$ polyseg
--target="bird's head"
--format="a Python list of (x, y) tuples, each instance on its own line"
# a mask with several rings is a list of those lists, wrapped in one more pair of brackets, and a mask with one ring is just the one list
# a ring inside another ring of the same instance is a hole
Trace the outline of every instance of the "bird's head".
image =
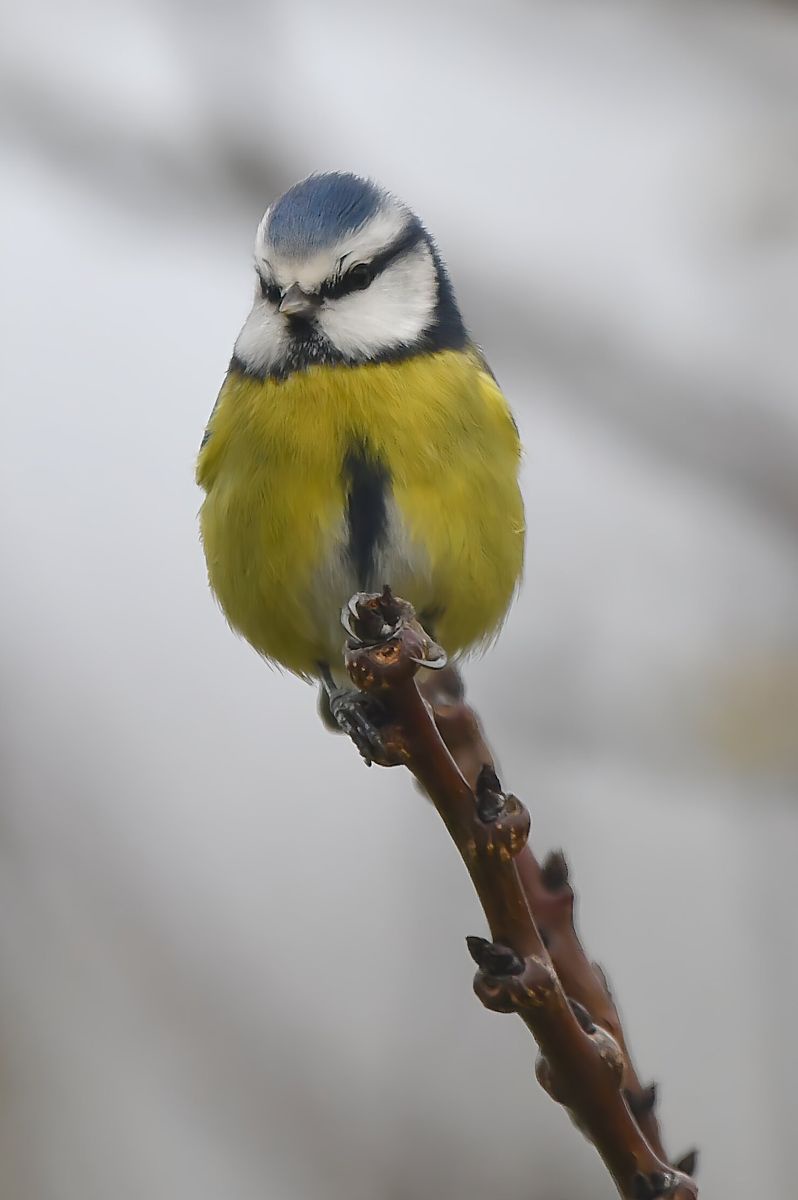
[(350, 174), (316, 174), (296, 184), (267, 210), (257, 230), (255, 257), (257, 278), (255, 302), (235, 346), (235, 361), (249, 374), (282, 377), (316, 364), (377, 362), (423, 352), (463, 346), (466, 335), (445, 268), (432, 240), (417, 217), (402, 202), (372, 182)]

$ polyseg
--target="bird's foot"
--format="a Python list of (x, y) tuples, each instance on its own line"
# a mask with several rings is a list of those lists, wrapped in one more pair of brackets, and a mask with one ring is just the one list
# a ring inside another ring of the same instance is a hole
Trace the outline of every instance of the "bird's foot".
[(367, 765), (377, 762), (382, 765), (392, 765), (396, 758), (388, 751), (379, 727), (385, 716), (377, 701), (367, 694), (358, 690), (337, 687), (327, 692), (330, 714), (340, 729), (350, 737)]
[(385, 585), (381, 593), (356, 593), (342, 609), (341, 622), (349, 636), (347, 646), (350, 650), (379, 645), (399, 636), (404, 628), (411, 628), (419, 634), (422, 640), (419, 657), (411, 656), (411, 660), (428, 669), (439, 670), (447, 665), (447, 653), (431, 637), (418, 621), (414, 608), (409, 602), (393, 595), (389, 585)]

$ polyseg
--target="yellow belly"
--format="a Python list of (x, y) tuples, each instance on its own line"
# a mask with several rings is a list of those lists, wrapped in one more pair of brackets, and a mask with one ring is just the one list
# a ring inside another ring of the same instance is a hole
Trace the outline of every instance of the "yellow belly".
[(386, 523), (375, 553), (372, 586), (387, 584), (434, 619), (435, 635), (451, 654), (490, 637), (500, 625), (522, 571), (524, 533), (522, 504), (517, 482), (520, 450), (516, 430), (501, 392), (473, 354), (446, 350), (389, 364), (311, 368), (282, 381), (254, 379), (231, 371), (223, 386), (198, 463), (197, 480), (207, 493), (199, 518), (210, 583), (231, 625), (262, 654), (301, 675), (316, 675), (319, 662), (339, 663), (344, 637), (338, 618), (343, 603), (362, 586), (349, 549), (345, 460), (355, 447), (383, 466), (387, 481)]

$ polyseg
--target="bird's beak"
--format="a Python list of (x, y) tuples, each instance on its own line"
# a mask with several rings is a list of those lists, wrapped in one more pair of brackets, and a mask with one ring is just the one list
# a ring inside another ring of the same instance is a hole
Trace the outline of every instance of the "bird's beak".
[(305, 293), (297, 283), (293, 283), (283, 294), (279, 308), (279, 312), (289, 317), (298, 317), (306, 319), (310, 318), (318, 308), (321, 302), (319, 295)]

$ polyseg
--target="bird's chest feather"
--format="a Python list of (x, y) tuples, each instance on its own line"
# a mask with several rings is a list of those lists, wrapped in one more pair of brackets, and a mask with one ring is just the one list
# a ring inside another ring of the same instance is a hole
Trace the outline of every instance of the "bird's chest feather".
[[(337, 610), (353, 591), (377, 588), (390, 580), (397, 589), (425, 579), (429, 560), (421, 540), (412, 533), (407, 506), (408, 494), (430, 471), (428, 414), (419, 401), (417, 413), (407, 412), (411, 379), (386, 366), (372, 369), (330, 368), (299, 374), (282, 383), (231, 376), (223, 389), (200, 460), (198, 476), (208, 493), (200, 518), (212, 585), (234, 625), (243, 626), (240, 610), (258, 604), (272, 609), (280, 602), (278, 593), (296, 589), (307, 598), (313, 624), (318, 626), (321, 610), (337, 619)], [(402, 409), (413, 421), (409, 433), (403, 429)], [(408, 437), (419, 442), (414, 453), (407, 454)]]
[(472, 355), (449, 351), (365, 367), (315, 367), (279, 382), (230, 373), (221, 391), (198, 462), (197, 479), (207, 494), (201, 513), (201, 527), (211, 584), (230, 622), (261, 651), (297, 671), (312, 673), (314, 662), (340, 652), (339, 609), (354, 591), (390, 585), (423, 612), (438, 614), (442, 641), (452, 650), (480, 639), (500, 622), (521, 571), (523, 552), (523, 510), (517, 486), (518, 436), (502, 395)]

